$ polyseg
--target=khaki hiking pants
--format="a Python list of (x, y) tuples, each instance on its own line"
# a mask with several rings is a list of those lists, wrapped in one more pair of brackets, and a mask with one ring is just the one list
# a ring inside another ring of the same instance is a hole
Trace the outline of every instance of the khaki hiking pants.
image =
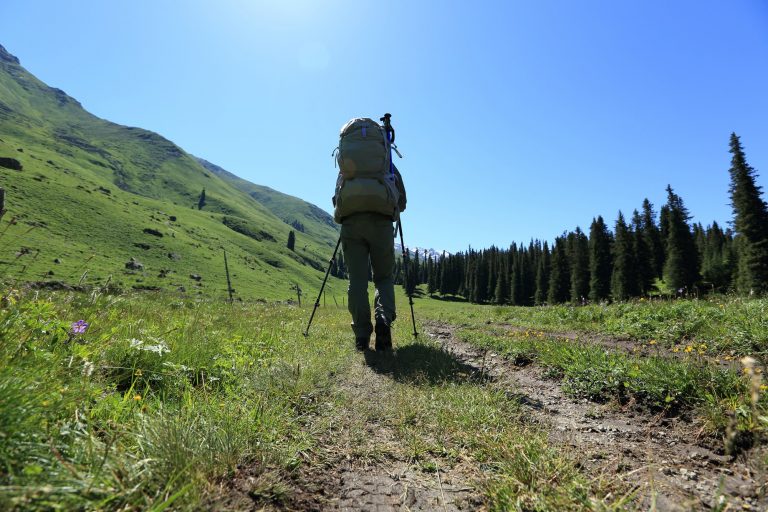
[(352, 328), (356, 337), (369, 337), (373, 331), (368, 290), (369, 260), (371, 266), (375, 290), (375, 321), (383, 321), (388, 325), (396, 319), (393, 272), (395, 261), (393, 231), (393, 222), (386, 216), (374, 213), (357, 213), (343, 220), (341, 231), (341, 239), (345, 262), (349, 274), (348, 307), (352, 317)]

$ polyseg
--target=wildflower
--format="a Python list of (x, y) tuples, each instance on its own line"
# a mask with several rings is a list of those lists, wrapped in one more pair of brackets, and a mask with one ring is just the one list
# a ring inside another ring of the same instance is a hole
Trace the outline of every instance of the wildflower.
[(701, 350), (705, 350), (707, 349), (707, 345), (706, 343), (702, 343), (699, 345), (699, 349)]
[(768, 385), (764, 384), (761, 384), (760, 386), (760, 390), (763, 391), (764, 391), (768, 390)]
[(133, 400), (138, 402), (142, 400), (142, 396), (140, 394), (136, 394), (135, 396), (134, 394)]
[(648, 343), (650, 344), (648, 345), (653, 345), (657, 344), (657, 341), (655, 339), (651, 339)]
[(685, 350), (686, 353), (691, 353), (693, 351), (693, 347), (691, 345), (687, 345), (684, 350)]
[(141, 369), (137, 369), (135, 372), (135, 376), (137, 377), (141, 377), (143, 374), (142, 370)]
[(95, 368), (95, 364), (91, 362), (86, 360), (83, 365), (83, 367), (82, 374), (87, 377), (91, 376)]
[(680, 349), (679, 347), (675, 347), (671, 350), (675, 353), (677, 353), (681, 350)]
[(88, 323), (81, 319), (71, 324), (71, 333), (75, 335), (84, 334), (89, 327)]

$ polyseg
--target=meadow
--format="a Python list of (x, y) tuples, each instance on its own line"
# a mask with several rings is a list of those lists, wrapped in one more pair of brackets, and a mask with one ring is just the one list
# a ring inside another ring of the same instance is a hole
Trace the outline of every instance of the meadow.
[[(423, 298), (415, 300), (420, 338), (412, 340), (405, 298), (399, 297), (402, 316), (395, 329), (396, 351), (389, 355), (355, 352), (344, 307), (320, 307), (308, 338), (302, 335), (311, 307), (265, 302), (233, 303), (153, 293), (41, 292), (5, 287), (0, 308), (0, 507), (13, 510), (240, 509), (247, 503), (274, 509), (297, 507), (318, 474), (333, 475), (341, 460), (370, 468), (395, 462), (423, 475), (463, 478), (475, 497), (472, 506), (492, 510), (623, 510), (638, 507), (637, 493), (626, 482), (584, 469), (579, 453), (551, 442), (547, 425), (531, 421), (522, 403), (505, 389), (445, 351), (429, 333), (434, 325), (452, 325), (460, 341), (481, 351), (495, 351), (514, 365), (539, 367), (571, 397), (620, 408), (630, 404), (637, 413), (700, 420), (708, 442), (765, 468), (763, 445), (767, 418), (761, 369), (766, 326), (756, 313), (766, 308), (766, 301), (722, 297), (709, 301), (619, 304), (607, 306), (523, 308), (482, 306)], [(233, 495), (232, 485), (246, 472), (248, 476), (247, 492)], [(625, 343), (611, 347), (610, 336), (625, 337), (643, 351)]]

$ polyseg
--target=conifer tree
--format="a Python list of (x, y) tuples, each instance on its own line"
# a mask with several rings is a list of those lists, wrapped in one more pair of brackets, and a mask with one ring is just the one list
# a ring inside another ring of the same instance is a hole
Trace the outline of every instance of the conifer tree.
[(199, 197), (198, 204), (198, 209), (201, 210), (206, 204), (206, 193), (204, 188), (203, 188)]
[(521, 281), (520, 285), (521, 293), (521, 305), (530, 306), (534, 305), (536, 271), (536, 267), (534, 257), (534, 245), (532, 240), (527, 250), (521, 245), (518, 251), (518, 256), (520, 263), (520, 271)]
[(635, 289), (639, 295), (645, 295), (651, 288), (654, 281), (653, 258), (651, 253), (651, 249), (648, 245), (643, 220), (638, 211), (634, 209), (632, 220), (633, 236), (633, 246), (636, 282)]
[(668, 200), (665, 206), (667, 227), (664, 279), (667, 286), (674, 290), (678, 291), (686, 289), (690, 290), (698, 279), (699, 271), (698, 252), (695, 245), (695, 241), (688, 222), (690, 216), (687, 209), (684, 205), (682, 198), (673, 192), (672, 188), (668, 185), (667, 190)]
[(735, 267), (735, 258), (733, 252), (733, 240), (729, 233), (724, 232), (714, 221), (712, 225), (707, 227), (703, 241), (703, 247), (700, 253), (702, 257), (701, 272), (704, 284), (716, 291), (726, 291), (732, 280)]
[(537, 263), (536, 272), (535, 286), (534, 303), (537, 305), (545, 304), (547, 300), (549, 287), (550, 261), (550, 255), (547, 242), (545, 240), (541, 254)]
[(757, 173), (747, 162), (739, 137), (733, 132), (730, 139), (731, 167), (729, 171), (731, 180), (729, 189), (734, 216), (735, 243), (738, 257), (738, 264), (735, 283), (737, 290), (743, 293), (755, 292), (759, 293), (768, 290), (768, 208), (762, 198), (761, 187), (756, 184)]
[(589, 284), (590, 280), (589, 265), (589, 242), (585, 235), (578, 226), (574, 232), (569, 233), (567, 242), (569, 257), (571, 265), (570, 270), (570, 300), (574, 303), (579, 303), (585, 300), (589, 294)]
[(636, 275), (634, 271), (634, 266), (633, 235), (626, 223), (623, 215), (620, 211), (615, 227), (615, 240), (613, 246), (613, 269), (611, 279), (611, 291), (613, 299), (618, 300), (625, 300), (637, 293), (636, 288)]
[(647, 198), (643, 200), (642, 209), (642, 229), (645, 242), (649, 249), (651, 258), (651, 264), (654, 278), (661, 278), (663, 274), (664, 258), (665, 249), (659, 229), (656, 223), (656, 215), (650, 202)]
[(552, 251), (550, 276), (549, 281), (549, 288), (547, 297), (549, 304), (556, 304), (563, 303), (569, 300), (570, 294), (570, 265), (566, 248), (566, 240), (564, 235), (556, 238), (554, 246)]
[(609, 298), (611, 289), (612, 258), (611, 253), (611, 238), (602, 217), (598, 216), (596, 220), (594, 218), (590, 228), (589, 248), (590, 284), (589, 298), (593, 301), (598, 302)]
[(293, 230), (292, 229), (289, 233), (287, 243), (287, 248), (292, 251), (294, 251), (295, 245), (295, 234)]
[(505, 304), (509, 302), (509, 291), (508, 287), (510, 282), (509, 269), (508, 265), (501, 262), (498, 269), (498, 275), (496, 280), (496, 284), (494, 292), (494, 302), (497, 304)]

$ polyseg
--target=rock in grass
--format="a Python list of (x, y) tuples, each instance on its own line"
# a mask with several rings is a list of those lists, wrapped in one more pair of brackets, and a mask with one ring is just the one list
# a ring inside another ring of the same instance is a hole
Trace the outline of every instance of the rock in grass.
[(146, 228), (142, 231), (146, 234), (152, 235), (158, 237), (163, 237), (163, 234), (159, 231), (155, 229), (151, 228)]
[(131, 257), (129, 261), (125, 263), (125, 268), (131, 270), (143, 270), (145, 266), (133, 257)]
[(0, 157), (0, 167), (6, 168), (19, 171), (23, 170), (23, 166), (17, 159), (6, 157)]
[(196, 274), (190, 274), (189, 277), (194, 280), (200, 282), (202, 278), (200, 275)]

